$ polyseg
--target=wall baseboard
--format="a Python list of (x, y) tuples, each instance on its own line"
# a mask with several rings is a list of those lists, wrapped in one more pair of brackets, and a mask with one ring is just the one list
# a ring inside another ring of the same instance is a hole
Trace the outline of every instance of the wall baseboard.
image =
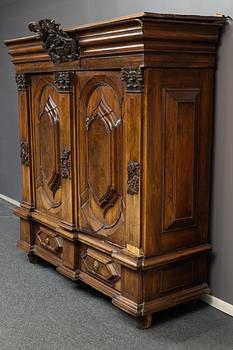
[(200, 300), (201, 300), (213, 307), (231, 316), (233, 316), (233, 305), (230, 304), (214, 296), (210, 295), (205, 295), (200, 298)]
[(2, 199), (16, 206), (20, 206), (20, 202), (17, 201), (7, 196), (0, 193), (0, 199)]
[[(233, 316), (233, 305), (230, 304), (214, 296), (210, 295), (204, 295), (199, 299), (206, 303), (215, 308), (231, 316)], [(17, 201), (11, 198), (0, 193), (0, 199), (2, 199), (16, 206), (20, 206), (20, 202)]]

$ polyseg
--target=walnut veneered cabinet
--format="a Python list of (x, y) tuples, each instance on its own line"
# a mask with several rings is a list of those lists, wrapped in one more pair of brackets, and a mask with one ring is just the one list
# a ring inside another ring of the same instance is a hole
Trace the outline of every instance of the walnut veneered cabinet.
[(20, 217), (20, 238), (17, 246), (28, 254), (31, 262), (38, 256), (55, 265), (60, 273), (74, 280), (81, 280), (110, 297), (114, 305), (138, 318), (140, 326), (145, 328), (150, 326), (152, 313), (198, 297), (210, 291), (207, 284), (207, 254), (211, 247), (208, 241), (208, 223), (213, 115), (213, 87), (216, 62), (216, 50), (221, 29), (226, 22), (226, 17), (216, 17), (169, 15), (143, 13), (79, 27), (64, 32), (53, 20), (46, 19), (30, 23), (28, 28), (37, 35), (6, 41), (16, 72), (20, 126), (20, 146), (22, 169), (22, 204), (14, 213)]

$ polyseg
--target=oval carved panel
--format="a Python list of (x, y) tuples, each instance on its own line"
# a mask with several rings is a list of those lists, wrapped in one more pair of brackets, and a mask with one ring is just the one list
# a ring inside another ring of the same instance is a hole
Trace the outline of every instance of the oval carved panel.
[(121, 100), (112, 84), (103, 80), (95, 78), (88, 82), (83, 91), (83, 110), (82, 121), (84, 134), (83, 143), (83, 164), (86, 164), (85, 177), (83, 181), (83, 190), (81, 194), (81, 208), (83, 225), (93, 231), (98, 232), (104, 236), (112, 234), (118, 227), (123, 220), (123, 209), (122, 186), (121, 182), (122, 168), (121, 159), (120, 155), (122, 142), (122, 123)]
[(36, 167), (36, 185), (38, 193), (42, 202), (42, 205), (46, 210), (59, 208), (61, 201), (61, 192), (60, 188), (61, 184), (60, 167), (60, 121), (59, 112), (57, 104), (57, 95), (56, 90), (49, 80), (45, 79), (40, 79), (36, 85), (33, 97), (35, 116), (34, 121), (35, 133)]

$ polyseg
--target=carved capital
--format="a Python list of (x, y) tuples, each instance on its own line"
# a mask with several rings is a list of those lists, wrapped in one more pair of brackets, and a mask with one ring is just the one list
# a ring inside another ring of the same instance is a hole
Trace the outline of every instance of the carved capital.
[(28, 142), (24, 141), (23, 140), (20, 144), (20, 153), (21, 163), (26, 166), (29, 166), (30, 161), (29, 160), (29, 147)]
[(16, 74), (16, 76), (15, 77), (18, 91), (25, 90), (27, 90), (29, 86), (29, 81), (27, 75), (24, 73), (19, 73), (21, 74)]
[(75, 40), (69, 37), (63, 30), (59, 28), (60, 24), (55, 23), (55, 19), (43, 19), (37, 22), (30, 22), (28, 26), (29, 30), (38, 34), (38, 38), (42, 41), (44, 49), (45, 49), (51, 58), (54, 63), (60, 63), (68, 61), (74, 61), (78, 56), (78, 49)]
[(125, 81), (126, 87), (126, 91), (129, 92), (143, 92), (144, 88), (144, 78), (143, 69), (139, 67), (139, 68), (122, 69), (121, 72), (122, 76), (122, 80)]
[(130, 161), (128, 163), (128, 182), (127, 180), (128, 188), (127, 193), (132, 195), (137, 194), (138, 194), (139, 189), (140, 171), (140, 165), (138, 162)]
[(73, 84), (73, 73), (71, 72), (55, 72), (54, 75), (54, 79), (56, 87), (59, 92), (68, 92), (72, 91)]
[(64, 149), (61, 155), (61, 177), (65, 179), (70, 177), (71, 164), (70, 159), (71, 151), (67, 149)]

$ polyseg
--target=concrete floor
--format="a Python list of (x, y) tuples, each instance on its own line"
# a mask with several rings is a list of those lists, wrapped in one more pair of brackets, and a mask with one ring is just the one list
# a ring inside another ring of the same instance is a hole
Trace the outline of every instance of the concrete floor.
[(233, 350), (233, 318), (201, 302), (197, 304), (195, 308), (180, 306), (154, 315), (152, 328), (145, 330), (136, 329), (134, 318), (119, 310), (111, 304), (110, 300), (91, 288), (80, 282), (73, 282), (60, 275), (49, 265), (44, 263), (33, 265), (28, 262), (27, 256), (16, 249), (16, 244), (19, 234), (19, 220), (11, 214), (12, 207), (5, 202), (0, 200), (0, 264), (1, 268), (0, 291), (0, 350), (92, 350), (96, 349), (105, 350), (126, 349), (137, 350), (193, 350)]

